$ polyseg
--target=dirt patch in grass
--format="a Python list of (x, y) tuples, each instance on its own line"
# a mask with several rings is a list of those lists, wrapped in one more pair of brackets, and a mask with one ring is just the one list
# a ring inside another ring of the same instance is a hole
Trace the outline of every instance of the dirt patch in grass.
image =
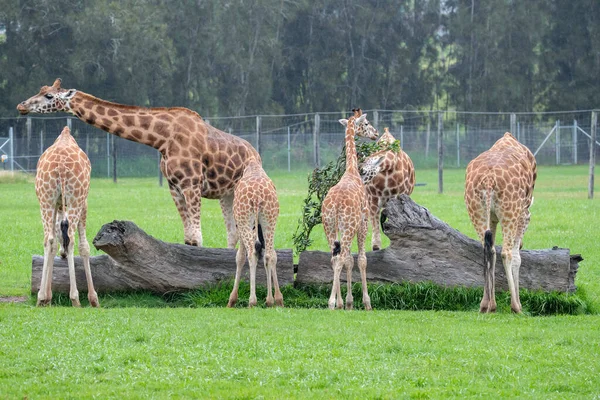
[(0, 297), (0, 303), (22, 303), (27, 301), (29, 297), (25, 296), (8, 296), (6, 297)]

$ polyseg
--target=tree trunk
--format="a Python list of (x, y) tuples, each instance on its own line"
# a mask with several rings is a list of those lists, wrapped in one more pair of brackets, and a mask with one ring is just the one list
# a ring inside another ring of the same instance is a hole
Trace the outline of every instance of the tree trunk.
[[(382, 250), (367, 253), (367, 277), (369, 281), (388, 282), (397, 282), (408, 281), (412, 282), (429, 281), (446, 286), (483, 286), (483, 246), (477, 241), (467, 237), (430, 214), (428, 210), (416, 204), (407, 195), (401, 195), (399, 199), (392, 199), (387, 205), (383, 216), (388, 219), (383, 224), (384, 233), (390, 238), (390, 246)], [(520, 271), (520, 287), (530, 289), (554, 290), (572, 293), (576, 288), (574, 283), (579, 261), (583, 260), (580, 255), (570, 255), (569, 249), (554, 248), (545, 250), (524, 250), (520, 252), (522, 260)], [(333, 274), (330, 262), (331, 257), (330, 253), (311, 251), (301, 253), (296, 280), (300, 283), (331, 283)], [(507, 290), (507, 284), (502, 263), (500, 246), (496, 246), (497, 257), (496, 270), (496, 288)], [(360, 282), (360, 277), (358, 268), (354, 267), (353, 281)]]
[[(93, 240), (94, 246), (108, 254), (99, 256), (90, 257), (90, 265), (95, 286), (98, 292), (145, 290), (158, 293), (195, 289), (205, 284), (216, 283), (222, 280), (234, 277), (236, 268), (236, 249), (199, 248), (185, 245), (165, 243), (148, 235), (133, 223), (128, 221), (115, 221), (104, 225)], [(293, 284), (293, 265), (292, 250), (277, 250), (277, 272), (279, 285)], [(69, 282), (67, 260), (55, 257), (52, 291), (69, 293)], [(43, 264), (43, 256), (33, 256), (32, 265), (32, 293), (38, 292)], [(80, 291), (87, 291), (82, 262), (80, 257), (75, 257), (77, 286)], [(266, 286), (266, 273), (261, 259), (257, 268), (257, 284)], [(248, 279), (249, 271), (247, 261), (244, 270), (244, 279)]]

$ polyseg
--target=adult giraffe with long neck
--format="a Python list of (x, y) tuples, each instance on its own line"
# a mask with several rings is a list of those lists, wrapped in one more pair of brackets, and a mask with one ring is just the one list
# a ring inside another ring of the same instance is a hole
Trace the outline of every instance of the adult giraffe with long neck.
[(261, 160), (257, 151), (245, 140), (219, 130), (207, 124), (196, 112), (181, 107), (165, 108), (151, 108), (123, 105), (103, 100), (78, 90), (61, 88), (61, 80), (57, 78), (52, 86), (43, 86), (38, 94), (19, 104), (16, 109), (22, 114), (64, 112), (71, 114), (85, 122), (117, 136), (153, 147), (162, 154), (160, 167), (169, 184), (170, 191), (183, 223), (185, 244), (203, 246), (200, 220), (201, 198), (219, 199), (226, 225), (228, 247), (234, 248), (238, 240), (233, 215), (233, 196), (234, 186), (241, 176), (249, 159)]
[(359, 173), (355, 142), (355, 136), (361, 136), (373, 139), (377, 138), (378, 132), (368, 121), (360, 109), (356, 109), (352, 117), (338, 121), (346, 127), (345, 134), (346, 170), (339, 182), (329, 190), (322, 204), (322, 221), (324, 229), (332, 255), (331, 261), (334, 274), (332, 290), (328, 303), (330, 309), (336, 308), (341, 309), (343, 305), (341, 296), (340, 275), (344, 265), (347, 271), (347, 284), (346, 309), (353, 309), (352, 280), (352, 271), (354, 264), (354, 259), (350, 251), (353, 238), (357, 236), (358, 252), (358, 265), (361, 273), (363, 297), (363, 303), (366, 310), (371, 310), (370, 298), (368, 294), (366, 276), (367, 258), (366, 260), (365, 242), (368, 230), (367, 201), (365, 187)]

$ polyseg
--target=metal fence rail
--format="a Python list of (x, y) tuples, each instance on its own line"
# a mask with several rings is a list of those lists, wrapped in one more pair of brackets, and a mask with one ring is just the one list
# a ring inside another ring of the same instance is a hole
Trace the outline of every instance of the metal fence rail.
[[(591, 155), (590, 148), (593, 116), (596, 112), (591, 110), (545, 113), (491, 113), (396, 110), (367, 110), (369, 120), (381, 131), (386, 126), (401, 143), (403, 149), (411, 156), (416, 168), (436, 168), (441, 162), (445, 168), (463, 168), (476, 156), (487, 149), (508, 130), (535, 153), (539, 165), (574, 164), (588, 164)], [(0, 155), (4, 155), (3, 169), (35, 171), (40, 154), (52, 144), (65, 125), (70, 126), (73, 135), (92, 161), (93, 177), (127, 177), (156, 176), (160, 174), (158, 167), (159, 155), (155, 149), (111, 135), (70, 116), (28, 116), (15, 118), (0, 118)], [(206, 121), (217, 128), (248, 140), (260, 152), (266, 171), (309, 169), (337, 159), (343, 144), (344, 129), (338, 120), (349, 117), (349, 112), (285, 115), (269, 115), (234, 117), (206, 117)]]

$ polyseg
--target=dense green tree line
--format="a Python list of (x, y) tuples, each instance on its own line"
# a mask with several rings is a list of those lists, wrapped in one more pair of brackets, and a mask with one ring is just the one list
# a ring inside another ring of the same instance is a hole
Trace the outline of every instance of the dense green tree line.
[(596, 0), (542, 0), (538, 1), (494, 0), (205, 0), (94, 0), (0, 0), (0, 116), (16, 115), (15, 104), (59, 76), (67, 87), (77, 88), (112, 101), (151, 106), (186, 106), (210, 116), (286, 113), (347, 110), (353, 107), (388, 109), (451, 109), (481, 111), (513, 111), (586, 109), (598, 107), (600, 98), (597, 81), (600, 72), (600, 3)]

